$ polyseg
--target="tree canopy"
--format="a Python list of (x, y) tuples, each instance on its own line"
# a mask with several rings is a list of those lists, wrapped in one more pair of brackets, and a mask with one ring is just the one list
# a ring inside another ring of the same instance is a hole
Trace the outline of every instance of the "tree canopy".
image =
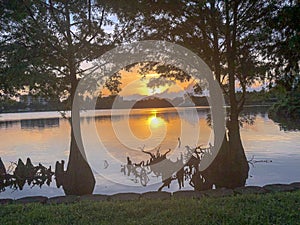
[(1, 63), (1, 88), (2, 94), (16, 95), (19, 94), (20, 90), (25, 89), (35, 94), (51, 95), (55, 95), (66, 99), (71, 93), (71, 83), (80, 78), (89, 67), (87, 63), (100, 56), (105, 52), (123, 41), (122, 32), (127, 31), (130, 22), (122, 23), (118, 20), (113, 11), (107, 4), (101, 4), (94, 1), (44, 1), (40, 0), (32, 1), (23, 1), (14, 0), (10, 1), (5, 1), (1, 3)]

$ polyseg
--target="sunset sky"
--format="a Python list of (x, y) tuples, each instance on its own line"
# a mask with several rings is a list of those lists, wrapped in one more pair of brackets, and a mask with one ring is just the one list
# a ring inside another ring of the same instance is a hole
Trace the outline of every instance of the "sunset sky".
[[(193, 86), (196, 80), (192, 79), (188, 82), (183, 82), (177, 81), (170, 82), (157, 88), (148, 87), (147, 84), (154, 78), (158, 78), (159, 74), (152, 72), (149, 73), (144, 76), (138, 73), (137, 69), (130, 71), (122, 70), (120, 71), (122, 77), (121, 82), (122, 82), (121, 87), (121, 92), (118, 94), (126, 99), (130, 100), (135, 99), (142, 96), (148, 96), (155, 95), (164, 98), (169, 98), (171, 99), (177, 97), (182, 97), (186, 92), (193, 93)], [(246, 89), (250, 91), (253, 90), (257, 90), (257, 91), (261, 90), (262, 82), (257, 81), (251, 86)], [(110, 94), (107, 89), (103, 89), (102, 94), (106, 96)], [(237, 81), (236, 83), (236, 89), (240, 91), (240, 87)]]
[[(121, 87), (122, 91), (118, 94), (128, 99), (133, 99), (139, 96), (143, 96), (160, 95), (166, 98), (174, 98), (178, 96), (182, 97), (185, 92), (191, 92), (193, 89), (194, 80), (191, 80), (188, 82), (173, 81), (171, 85), (169, 81), (168, 84), (153, 88), (146, 85), (154, 78), (158, 78), (160, 75), (154, 72), (147, 73), (144, 77), (135, 70), (130, 72), (123, 70), (120, 72), (122, 77), (121, 82), (122, 82)], [(105, 89), (102, 91), (103, 95), (109, 95), (109, 91)]]

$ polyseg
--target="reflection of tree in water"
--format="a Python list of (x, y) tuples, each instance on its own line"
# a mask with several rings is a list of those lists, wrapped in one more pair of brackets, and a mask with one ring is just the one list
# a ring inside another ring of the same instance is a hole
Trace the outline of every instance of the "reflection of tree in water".
[[(165, 187), (169, 188), (172, 181), (177, 180), (179, 188), (180, 189), (184, 186), (186, 181), (196, 190), (204, 190), (212, 188), (213, 184), (210, 180), (208, 170), (200, 171), (200, 165), (201, 161), (206, 154), (211, 154), (213, 146), (209, 145), (208, 147), (204, 148), (200, 146), (193, 148), (186, 146), (186, 150), (185, 154), (180, 156), (175, 162), (167, 158), (167, 154), (171, 151), (170, 149), (162, 154), (159, 147), (154, 154), (153, 151), (145, 151), (144, 148), (141, 149), (144, 153), (149, 155), (150, 157), (146, 162), (142, 161), (139, 163), (133, 163), (128, 156), (127, 159), (127, 165), (123, 165), (121, 171), (125, 175), (129, 176), (133, 175), (136, 180), (140, 178), (141, 185), (146, 186), (149, 180), (148, 175), (152, 173), (157, 177), (161, 176), (162, 182), (162, 186), (157, 190), (160, 191)], [(147, 182), (142, 183), (145, 179)]]
[(279, 125), (280, 129), (284, 130), (285, 131), (299, 131), (300, 129), (300, 119), (283, 116), (276, 115), (275, 113), (270, 113), (269, 110), (270, 107), (266, 107), (260, 106), (258, 107), (244, 107), (244, 109), (241, 114), (240, 120), (242, 124), (246, 123), (252, 125), (254, 124), (257, 115), (265, 116), (266, 117), (271, 119)]
[(38, 119), (26, 120), (22, 120), (20, 121), (21, 125), (21, 129), (25, 129), (42, 128), (50, 128), (59, 127), (59, 118), (46, 118), (42, 119)]
[(273, 114), (271, 114), (269, 115), (272, 120), (279, 124), (280, 129), (284, 130), (285, 131), (300, 131), (300, 119), (294, 119), (287, 117), (280, 116)]
[[(260, 106), (254, 107), (256, 106), (252, 106), (250, 107), (244, 107), (243, 111), (240, 113), (239, 118), (239, 123), (240, 127), (243, 127), (245, 125), (254, 125), (257, 117), (259, 114), (261, 117), (265, 117), (267, 114), (269, 106)], [(212, 123), (211, 113), (210, 115), (209, 111), (206, 115), (206, 120), (207, 124), (211, 127)], [(226, 121), (228, 122), (229, 120), (229, 116), (228, 114), (229, 112), (227, 111)]]
[[(136, 163), (132, 164), (132, 162), (128, 156), (127, 159), (127, 164), (126, 166), (124, 165), (121, 166), (121, 172), (125, 173), (123, 174), (129, 176), (132, 174), (135, 177), (131, 180), (134, 181), (136, 183), (141, 182), (139, 183), (143, 186), (146, 186), (149, 181), (150, 180), (148, 176), (149, 172), (148, 173), (145, 167), (144, 161), (143, 161), (138, 164)], [(127, 174), (126, 172), (127, 170)]]
[(0, 128), (6, 128), (6, 129), (14, 126), (15, 125), (16, 125), (20, 122), (18, 121), (1, 121), (0, 124)]
[(187, 108), (183, 110), (179, 110), (179, 114), (180, 118), (192, 125), (193, 125), (197, 124), (199, 119), (199, 115), (204, 114), (203, 112), (199, 112), (199, 111), (197, 112), (194, 108), (190, 109), (191, 108)]
[(31, 162), (30, 158), (27, 158), (26, 165), (20, 158), (17, 163), (11, 163), (7, 170), (6, 169), (0, 157), (0, 192), (4, 191), (6, 187), (10, 187), (10, 188), (22, 190), (25, 184), (31, 185), (32, 187), (36, 185), (40, 187), (45, 183), (49, 186), (52, 181), (52, 177), (55, 173), (51, 171), (51, 166), (47, 169), (46, 167), (39, 163), (39, 165), (35, 166)]
[[(147, 160), (143, 161), (138, 164), (131, 162), (130, 158), (127, 159), (127, 165), (122, 166), (122, 172), (126, 175), (131, 176), (134, 182), (140, 182), (144, 187), (148, 183), (144, 181), (149, 181), (149, 173), (161, 177), (163, 185), (158, 189), (161, 190), (165, 187), (169, 187), (173, 180), (177, 180), (179, 188), (180, 190), (187, 183), (196, 190), (203, 190), (210, 189), (214, 186), (218, 188), (223, 187), (232, 188), (245, 185), (247, 177), (242, 177), (237, 173), (232, 173), (229, 171), (238, 171), (241, 165), (237, 158), (232, 157), (232, 150), (229, 146), (229, 143), (225, 137), (218, 155), (209, 167), (203, 171), (200, 171), (201, 160), (205, 157), (210, 155), (214, 147), (210, 145), (205, 148), (201, 146), (193, 148), (186, 146), (186, 153), (174, 162), (166, 157), (169, 151), (163, 154), (161, 153), (159, 148), (151, 151), (145, 151), (140, 149), (151, 157)], [(257, 115), (266, 115), (267, 111), (267, 107), (245, 107), (239, 118), (240, 128), (247, 124), (248, 125), (253, 125), (256, 119)], [(259, 162), (266, 162), (266, 160), (257, 160), (251, 159), (247, 162), (252, 165)], [(212, 122), (212, 121), (208, 110), (207, 122), (210, 127)]]

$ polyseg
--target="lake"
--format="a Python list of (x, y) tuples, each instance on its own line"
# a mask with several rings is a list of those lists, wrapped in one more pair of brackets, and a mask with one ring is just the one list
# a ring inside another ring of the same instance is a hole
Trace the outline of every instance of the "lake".
[[(146, 161), (148, 156), (140, 150), (144, 149), (148, 151), (160, 147), (160, 152), (163, 153), (171, 149), (169, 156), (172, 160), (176, 160), (185, 150), (187, 145), (193, 147), (200, 145), (206, 146), (213, 142), (213, 135), (206, 119), (210, 109), (206, 107), (198, 107), (196, 108), (171, 108), (149, 109), (118, 110), (96, 110), (95, 115), (90, 112), (83, 112), (81, 122), (82, 134), (87, 158), (96, 177), (96, 185), (94, 193), (101, 194), (110, 194), (120, 192), (137, 192), (156, 191), (161, 185), (161, 178), (148, 174), (149, 180), (144, 187), (135, 177), (125, 175), (121, 173), (122, 165), (126, 165), (128, 156), (134, 162)], [(273, 183), (288, 183), (300, 181), (300, 131), (284, 131), (279, 124), (269, 118), (265, 108), (246, 108), (243, 121), (249, 121), (242, 124), (241, 135), (247, 158), (251, 160), (249, 176), (245, 185), (263, 185)], [(68, 160), (70, 136), (70, 125), (68, 120), (62, 118), (58, 112), (35, 112), (33, 113), (22, 113), (0, 114), (0, 156), (6, 167), (20, 158), (25, 162), (27, 157), (30, 157), (34, 165), (41, 163), (47, 167), (51, 166), (54, 170), (55, 161)], [(7, 188), (6, 191), (0, 193), (0, 198), (17, 198), (30, 195), (42, 195), (49, 196), (64, 195), (63, 189), (57, 188), (54, 180), (49, 187), (45, 185), (41, 188), (36, 186), (32, 187), (25, 185), (24, 190), (14, 190)], [(170, 191), (178, 191), (178, 184), (172, 183), (170, 188), (163, 190)], [(191, 189), (188, 184), (184, 189)]]

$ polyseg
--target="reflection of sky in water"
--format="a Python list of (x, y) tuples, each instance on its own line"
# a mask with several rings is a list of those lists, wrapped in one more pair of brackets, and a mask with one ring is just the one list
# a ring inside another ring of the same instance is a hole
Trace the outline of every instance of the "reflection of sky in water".
[[(94, 119), (86, 117), (82, 119), (82, 129), (85, 142), (87, 155), (97, 178), (95, 193), (106, 193), (128, 191), (144, 192), (148, 190), (156, 190), (160, 183), (146, 189), (142, 187), (131, 187), (110, 182), (102, 178), (99, 174), (110, 174), (110, 178), (132, 185), (131, 181), (120, 173), (120, 165), (126, 163), (126, 157), (130, 156), (135, 163), (145, 159), (149, 156), (142, 154), (140, 148), (144, 146), (147, 150), (152, 149), (160, 145), (162, 154), (171, 147), (173, 155), (170, 157), (175, 160), (187, 144), (193, 146), (197, 143), (191, 143), (191, 134), (200, 127), (198, 144), (207, 145), (211, 140), (210, 130), (206, 122), (206, 115), (208, 111), (204, 109), (198, 110), (198, 119), (190, 110), (182, 110), (177, 112), (173, 109), (146, 109), (144, 110), (133, 110), (128, 121), (120, 109), (114, 113), (114, 122), (119, 131), (129, 124), (130, 135), (134, 135), (137, 139), (127, 138), (127, 146), (121, 143), (116, 136), (112, 124), (109, 110), (98, 111), (95, 121), (97, 134), (94, 138), (90, 138), (89, 128)], [(64, 119), (57, 119), (58, 113), (30, 113), (2, 114), (0, 125), (0, 156), (7, 167), (11, 161), (15, 163), (19, 157), (24, 160), (29, 156), (34, 164), (42, 163), (47, 166), (52, 165), (53, 169), (57, 160), (68, 160), (70, 127), (69, 122)], [(283, 132), (278, 125), (268, 118), (266, 114), (258, 114), (253, 126), (245, 124), (241, 130), (243, 144), (249, 160), (253, 155), (255, 160), (272, 160), (272, 163), (257, 163), (250, 167), (250, 177), (247, 181), (247, 185), (262, 185), (270, 183), (288, 183), (300, 180), (300, 132)], [(37, 194), (52, 195), (61, 195), (63, 190), (57, 190), (54, 186), (48, 190), (44, 185), (42, 189), (36, 187), (32, 189), (28, 187), (23, 191), (7, 192), (1, 193), (0, 197), (20, 196)], [(108, 161), (109, 165), (108, 169), (104, 169), (104, 159)], [(174, 184), (169, 191), (177, 191), (177, 184)], [(181, 137), (181, 146), (179, 149), (177, 137)], [(152, 183), (156, 183), (160, 178), (151, 178)], [(187, 135), (183, 135), (181, 129), (188, 130)], [(39, 120), (19, 120), (23, 118), (27, 119), (40, 118)], [(99, 146), (99, 136), (103, 146)], [(100, 149), (107, 148), (105, 154)], [(9, 122), (6, 120), (14, 120)]]
[(267, 117), (265, 115), (261, 116), (258, 116), (253, 126), (246, 125), (242, 130), (242, 134), (243, 142), (248, 158), (254, 157), (255, 160), (272, 160), (272, 163), (256, 163), (254, 167), (250, 166), (250, 173), (251, 177), (247, 180), (247, 185), (261, 185), (269, 183), (281, 183), (279, 182), (288, 183), (300, 180), (300, 132), (285, 132), (280, 129), (280, 127)]

